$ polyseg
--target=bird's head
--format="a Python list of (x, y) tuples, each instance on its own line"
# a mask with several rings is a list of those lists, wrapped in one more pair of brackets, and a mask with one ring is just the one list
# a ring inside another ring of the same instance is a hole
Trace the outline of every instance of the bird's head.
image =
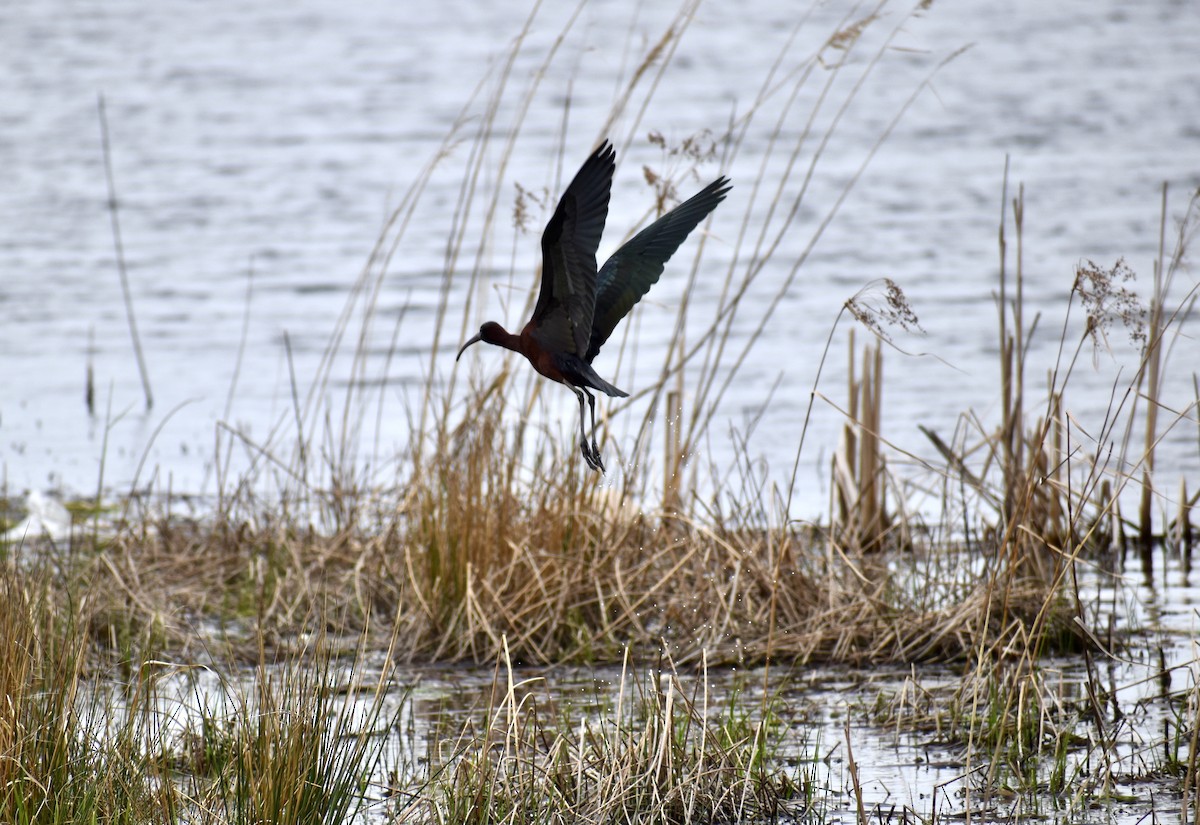
[(473, 344), (482, 341), (491, 344), (499, 344), (509, 336), (500, 324), (492, 321), (488, 321), (481, 326), (478, 334), (466, 341), (460, 349), (456, 358), (456, 363), (460, 358), (464, 351)]

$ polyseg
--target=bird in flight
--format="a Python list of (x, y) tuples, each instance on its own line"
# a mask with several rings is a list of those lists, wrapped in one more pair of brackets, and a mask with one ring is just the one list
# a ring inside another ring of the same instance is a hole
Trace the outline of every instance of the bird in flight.
[[(607, 140), (582, 165), (560, 200), (542, 236), (542, 271), (539, 295), (532, 316), (518, 335), (507, 332), (500, 324), (489, 320), (459, 350), (456, 362), (470, 345), (482, 341), (523, 354), (540, 374), (573, 390), (580, 404), (580, 451), (591, 470), (605, 471), (595, 436), (595, 398), (589, 390), (597, 390), (615, 398), (629, 395), (598, 376), (591, 363), (616, 326), (658, 280), (666, 263), (693, 229), (723, 200), (732, 187), (724, 175), (641, 231), (597, 268), (596, 254), (605, 225), (615, 164), (615, 151)], [(586, 428), (585, 398), (591, 414), (591, 439)]]

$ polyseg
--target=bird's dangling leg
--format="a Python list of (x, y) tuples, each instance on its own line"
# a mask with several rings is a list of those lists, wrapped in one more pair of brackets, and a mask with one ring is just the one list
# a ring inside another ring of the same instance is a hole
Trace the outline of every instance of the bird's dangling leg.
[(601, 459), (600, 451), (596, 439), (595, 402), (595, 397), (588, 390), (583, 390), (589, 403), (590, 410), (591, 432), (591, 441), (590, 445), (593, 458), (600, 471), (603, 473), (606, 469)]
[(586, 416), (584, 392), (578, 388), (568, 385), (577, 396), (580, 407), (580, 429), (581, 437), (580, 446), (581, 452), (590, 469), (599, 471), (603, 471), (603, 467), (599, 462), (599, 457), (593, 451), (588, 442), (586, 428)]

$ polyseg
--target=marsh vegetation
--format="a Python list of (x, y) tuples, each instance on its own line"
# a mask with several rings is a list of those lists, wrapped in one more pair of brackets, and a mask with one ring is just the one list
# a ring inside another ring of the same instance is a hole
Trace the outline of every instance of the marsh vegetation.
[[(1197, 291), (1180, 286), (1200, 216), (1200, 196), (1163, 191), (1159, 258), (1140, 289), (1129, 263), (1080, 261), (1055, 317), (1027, 309), (1024, 186), (999, 178), (995, 297), (996, 410), (964, 409), (953, 433), (925, 428), (936, 459), (920, 458), (888, 442), (885, 364), (913, 356), (902, 344), (921, 319), (899, 283), (877, 278), (846, 298), (819, 359), (849, 362), (845, 387), (813, 384), (804, 426), (770, 461), (798, 467), (814, 410), (837, 412), (843, 430), (824, 479), (770, 476), (750, 453), (717, 470), (704, 460), (721, 402), (735, 391), (755, 348), (875, 150), (841, 176), (839, 197), (812, 205), (808, 182), (824, 173), (847, 106), (887, 61), (898, 24), (875, 13), (843, 21), (812, 54), (782, 53), (747, 105), (720, 128), (672, 143), (650, 127), (653, 95), (696, 8), (686, 3), (617, 93), (602, 131), (660, 147), (665, 167), (642, 170), (656, 215), (673, 206), (682, 182), (729, 166), (748, 140), (765, 145), (759, 178), (736, 181), (744, 212), (738, 221), (732, 199), (671, 267), (682, 294), (662, 364), (638, 364), (634, 396), (605, 410), (615, 473), (607, 481), (590, 472), (547, 410), (550, 388), (501, 357), (451, 366), (455, 348), (478, 324), (495, 239), (511, 217), (515, 242), (532, 244), (554, 199), (519, 187), (514, 201), (488, 184), (519, 150), (524, 113), (556, 51), (521, 89), (505, 74), (527, 46), (519, 37), (485, 106), (469, 107), (391, 214), (348, 300), (316, 375), (292, 378), (290, 419), (265, 438), (223, 427), (214, 454), (219, 495), (199, 503), (168, 489), (113, 497), (100, 480), (95, 498), (73, 503), (66, 535), (22, 534), (20, 505), (6, 499), (0, 643), (0, 818), (7, 822), (494, 822), (997, 821), (1034, 816), (1081, 822), (1193, 816), (1200, 723), (1191, 566), (1197, 479), (1165, 481), (1153, 472), (1164, 433), (1200, 429), (1199, 399), (1164, 398), (1167, 374), (1187, 370)], [(371, 346), (385, 320), (377, 309), (434, 169), (462, 169), (460, 198), (449, 220), (443, 286), (425, 380), (406, 409), (412, 437), (394, 456), (359, 452), (382, 406), (403, 317), (383, 358)], [(1115, 346), (1136, 353), (1136, 368), (1119, 374), (1102, 417), (1085, 421), (1072, 411), (1072, 381), (1081, 364)], [(913, 761), (948, 764), (950, 777), (921, 792), (879, 790), (871, 772), (889, 736)], [(829, 490), (825, 514), (800, 521), (792, 505), (800, 485)], [(1030, 374), (1028, 350), (1047, 337), (1059, 353), (1049, 374)], [(618, 373), (637, 357), (637, 335), (609, 341)], [(724, 275), (713, 301), (690, 301), (698, 280)], [(880, 126), (877, 149), (914, 99), (906, 97)], [(471, 668), (471, 690), (457, 689), (447, 669)], [(577, 149), (563, 145), (560, 165), (572, 166)], [(801, 214), (809, 236), (796, 253)], [(812, 673), (837, 686), (813, 689)]]

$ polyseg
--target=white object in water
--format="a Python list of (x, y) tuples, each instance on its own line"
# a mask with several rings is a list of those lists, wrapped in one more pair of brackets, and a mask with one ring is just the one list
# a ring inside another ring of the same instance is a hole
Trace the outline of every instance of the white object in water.
[(0, 540), (7, 542), (20, 542), (31, 539), (46, 538), (53, 542), (63, 541), (69, 538), (71, 527), (71, 514), (63, 504), (37, 490), (30, 492), (25, 501), (27, 516), (20, 522), (0, 535)]

